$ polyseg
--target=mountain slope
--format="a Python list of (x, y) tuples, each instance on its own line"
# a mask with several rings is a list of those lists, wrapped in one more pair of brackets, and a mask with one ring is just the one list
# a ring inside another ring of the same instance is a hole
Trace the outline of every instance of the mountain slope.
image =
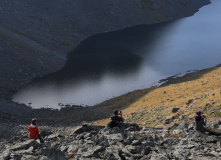
[(156, 1), (152, 0), (110, 0), (106, 1), (94, 0), (51, 0), (47, 1), (41, 0), (37, 1), (29, 0), (0, 0), (0, 55), (1, 57), (0, 62), (1, 66), (0, 73), (0, 88), (4, 90), (4, 94), (0, 94), (0, 97), (9, 98), (11, 94), (29, 82), (33, 78), (57, 71), (64, 65), (67, 53), (75, 47), (84, 39), (92, 35), (108, 31), (117, 30), (136, 25), (143, 24), (157, 23), (170, 20), (193, 15), (202, 6), (210, 3), (210, 0), (171, 0), (167, 1), (161, 0)]
[[(221, 105), (221, 66), (215, 67), (209, 69), (205, 69), (198, 72), (192, 73), (187, 74), (182, 77), (174, 78), (173, 77), (169, 78), (167, 82), (161, 86), (147, 89), (139, 90), (117, 97), (99, 104), (101, 106), (116, 108), (122, 110), (128, 122), (137, 123), (143, 126), (152, 126), (163, 125), (169, 123), (178, 121), (195, 116), (195, 112), (199, 110), (203, 111), (209, 118), (209, 120), (216, 121), (221, 118), (221, 111), (220, 113)], [(95, 124), (106, 124), (109, 119), (106, 120), (95, 122)]]

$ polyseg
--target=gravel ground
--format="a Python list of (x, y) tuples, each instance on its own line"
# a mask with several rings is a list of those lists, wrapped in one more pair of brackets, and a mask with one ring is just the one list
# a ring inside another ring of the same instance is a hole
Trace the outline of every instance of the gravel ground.
[(1, 127), (0, 134), (0, 151), (5, 148), (4, 144), (11, 141), (15, 138), (20, 137), (24, 132), (28, 134), (27, 130), (32, 118), (37, 118), (40, 129), (45, 129), (50, 130), (54, 132), (66, 132), (72, 129), (82, 123), (87, 122), (92, 122), (96, 120), (103, 119), (111, 116), (112, 114), (113, 108), (109, 107), (94, 106), (92, 107), (85, 107), (75, 106), (62, 108), (61, 110), (47, 109), (33, 109), (24, 105), (18, 104), (10, 101), (4, 100), (0, 100), (0, 129)]

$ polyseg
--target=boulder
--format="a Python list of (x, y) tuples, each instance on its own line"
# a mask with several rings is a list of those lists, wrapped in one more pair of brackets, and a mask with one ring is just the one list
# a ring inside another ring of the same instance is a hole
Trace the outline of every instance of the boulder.
[(39, 156), (27, 155), (23, 155), (21, 158), (21, 160), (48, 160), (48, 158), (44, 156)]
[(65, 156), (63, 152), (62, 152), (58, 149), (57, 149), (54, 147), (49, 148), (43, 147), (45, 148), (41, 148), (36, 154), (39, 156), (44, 156), (48, 158), (48, 159), (59, 160), (65, 160)]
[(41, 136), (44, 137), (51, 135), (53, 133), (49, 130), (45, 130), (47, 129), (41, 131)]
[(39, 145), (39, 143), (35, 140), (31, 139), (24, 142), (20, 143), (18, 143), (15, 145), (11, 147), (11, 150), (15, 151), (20, 150), (26, 150), (30, 148), (31, 147), (35, 148), (34, 149), (38, 147)]
[(181, 108), (173, 108), (172, 110), (172, 114), (173, 113), (179, 112), (177, 111)]
[(175, 129), (174, 131), (173, 129), (173, 134), (181, 134), (182, 132), (183, 131), (179, 129)]
[(191, 104), (191, 102), (192, 104), (194, 100), (193, 99), (189, 99), (187, 103), (186, 104), (187, 106)]
[(103, 126), (95, 126), (87, 124), (83, 124), (82, 126), (74, 130), (73, 134), (80, 134), (85, 132), (98, 131), (103, 128), (105, 127)]
[(152, 150), (151, 147), (147, 146), (141, 151), (142, 156), (143, 155), (148, 155), (151, 151)]
[(34, 149), (34, 147), (32, 146), (26, 150), (19, 150), (14, 152), (17, 154), (23, 155), (26, 154), (32, 154), (32, 153)]
[(12, 151), (8, 149), (6, 150), (0, 154), (0, 160), (8, 160), (10, 157)]
[(118, 134), (114, 134), (106, 135), (107, 139), (109, 144), (116, 144), (118, 142), (123, 142), (124, 138), (121, 133), (116, 133)]

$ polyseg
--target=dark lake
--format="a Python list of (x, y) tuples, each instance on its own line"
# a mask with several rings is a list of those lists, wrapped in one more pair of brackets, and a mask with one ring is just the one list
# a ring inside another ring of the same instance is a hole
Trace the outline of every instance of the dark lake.
[(211, 4), (200, 9), (200, 11), (191, 17), (184, 18), (174, 21), (158, 24), (137, 26), (118, 31), (109, 32), (93, 36), (81, 42), (79, 46), (68, 54), (66, 65), (60, 71), (35, 80), (12, 97), (13, 101), (26, 104), (31, 103), (31, 107), (36, 108), (47, 107), (60, 109), (59, 103), (78, 105), (94, 105), (103, 101), (138, 89), (142, 89), (157, 85), (160, 80), (178, 74), (182, 75), (189, 71), (198, 70), (215, 66), (221, 63), (221, 18), (220, 14), (221, 8), (221, 1), (213, 0)]

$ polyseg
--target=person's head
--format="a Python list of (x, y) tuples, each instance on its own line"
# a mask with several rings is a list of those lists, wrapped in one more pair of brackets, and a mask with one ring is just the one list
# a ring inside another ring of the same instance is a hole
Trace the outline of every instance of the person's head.
[(201, 116), (202, 112), (200, 111), (196, 111), (196, 115)]
[(32, 125), (36, 125), (37, 127), (37, 119), (35, 118), (33, 118), (31, 122)]
[(118, 115), (119, 113), (119, 111), (118, 110), (114, 110), (114, 115)]

